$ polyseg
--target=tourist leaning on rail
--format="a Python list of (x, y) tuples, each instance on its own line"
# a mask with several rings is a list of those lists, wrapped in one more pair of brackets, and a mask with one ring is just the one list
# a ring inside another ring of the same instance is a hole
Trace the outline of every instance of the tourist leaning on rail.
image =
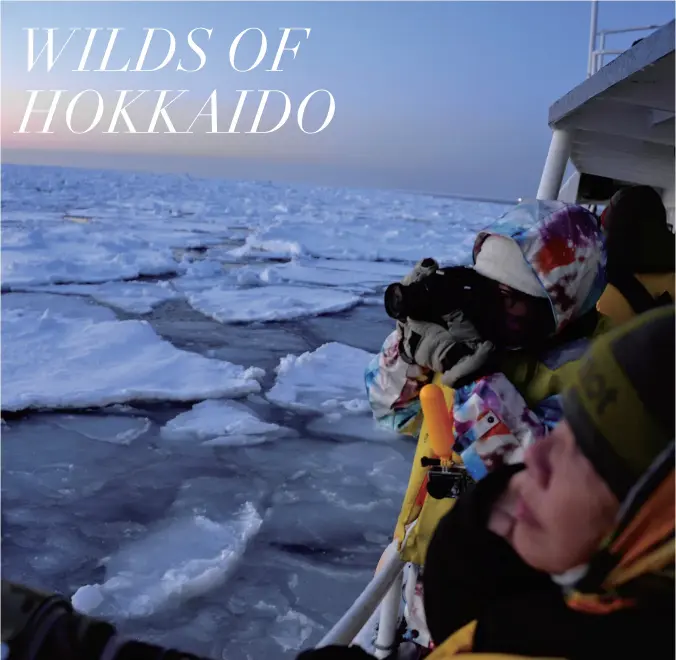
[(658, 193), (650, 186), (632, 186), (621, 190), (615, 194), (601, 216), (601, 222), (606, 233), (607, 266), (606, 271), (608, 284), (597, 305), (598, 311), (611, 318), (615, 324), (624, 323), (640, 313), (660, 305), (673, 303), (675, 295), (675, 275), (676, 237), (668, 225), (666, 209)]
[[(500, 347), (486, 341), (462, 316), (444, 328), (437, 324), (409, 319), (388, 336), (380, 352), (368, 367), (365, 377), (368, 396), (374, 415), (380, 425), (404, 434), (415, 436), (419, 433), (422, 417), (419, 395), (423, 386), (431, 381), (436, 373), (444, 373), (444, 383), (450, 386), (473, 380), (485, 373), (502, 372), (517, 389), (532, 409), (560, 392), (567, 381), (574, 361), (582, 355), (590, 339), (609, 329), (611, 323), (594, 308), (605, 286), (603, 240), (597, 218), (585, 208), (556, 202), (522, 202), (506, 213), (490, 230), (479, 233), (473, 249), (474, 270), (493, 284), (497, 295), (482, 299), (479, 312), (490, 334), (497, 334)], [(408, 284), (429, 277), (438, 269), (434, 262), (421, 262), (402, 282)], [(462, 359), (458, 362), (457, 344), (462, 344)]]
[[(458, 499), (456, 506), (442, 519), (429, 547), (423, 581), (427, 622), (436, 646), (427, 660), (522, 657), (579, 660), (654, 658), (668, 660), (675, 658), (674, 553), (675, 485), (674, 473), (675, 359), (675, 318), (673, 305), (648, 312), (596, 340), (573, 374), (563, 396), (564, 419), (553, 432), (527, 448), (523, 464), (499, 468)], [(332, 647), (303, 653), (298, 660), (357, 660), (371, 657), (359, 648)]]

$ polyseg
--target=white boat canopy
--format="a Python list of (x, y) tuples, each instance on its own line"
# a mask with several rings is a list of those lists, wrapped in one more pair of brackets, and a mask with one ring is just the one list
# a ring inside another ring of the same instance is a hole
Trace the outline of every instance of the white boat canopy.
[[(674, 208), (675, 147), (674, 132), (675, 67), (674, 62), (675, 21), (671, 21), (636, 43), (553, 104), (549, 111), (549, 124), (553, 131), (552, 140), (537, 196), (541, 199), (562, 199), (569, 202), (606, 202), (619, 187), (628, 184), (652, 185), (661, 192), (666, 205)], [(569, 158), (576, 172), (561, 190), (561, 184)]]

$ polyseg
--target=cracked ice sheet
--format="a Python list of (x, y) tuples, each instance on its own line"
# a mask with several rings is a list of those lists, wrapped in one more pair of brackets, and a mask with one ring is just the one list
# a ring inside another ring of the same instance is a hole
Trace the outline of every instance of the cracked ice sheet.
[(484, 205), (478, 213), (468, 204), (464, 209), (461, 201), (455, 200), (456, 211), (435, 218), (423, 219), (406, 217), (397, 219), (378, 217), (364, 218), (358, 221), (346, 222), (306, 220), (293, 221), (287, 220), (258, 230), (246, 238), (245, 245), (232, 251), (234, 257), (242, 258), (252, 252), (268, 251), (279, 256), (296, 257), (321, 257), (331, 259), (367, 261), (386, 261), (413, 264), (425, 256), (434, 258), (443, 264), (462, 264), (469, 260), (476, 232), (490, 224), (505, 208), (498, 205)]
[(146, 433), (151, 427), (152, 423), (149, 418), (130, 416), (118, 416), (107, 414), (105, 415), (84, 415), (80, 416), (70, 415), (56, 415), (44, 418), (62, 429), (75, 432), (89, 439), (119, 445), (127, 446)]
[(2, 294), (2, 314), (14, 311), (28, 315), (40, 316), (46, 312), (56, 313), (61, 317), (73, 320), (92, 321), (113, 321), (117, 318), (114, 312), (108, 308), (97, 304), (91, 300), (77, 296), (71, 296), (67, 297), (48, 293), (36, 292), (22, 293), (15, 292)]
[(365, 390), (364, 373), (369, 362), (374, 356), (364, 350), (334, 342), (325, 344), (313, 352), (306, 352), (299, 356), (289, 355), (282, 359), (276, 369), (277, 377), (275, 384), (266, 396), (269, 401), (284, 408), (304, 412), (337, 413), (363, 413), (370, 410)]
[(173, 289), (168, 282), (117, 282), (113, 281), (100, 284), (73, 284), (53, 285), (38, 287), (26, 287), (26, 291), (43, 292), (64, 295), (77, 295), (88, 296), (99, 302), (133, 314), (145, 314), (151, 312), (154, 307), (166, 301), (182, 297), (182, 294)]
[(268, 267), (261, 275), (262, 281), (279, 282), (297, 282), (303, 284), (310, 284), (337, 287), (355, 287), (362, 291), (372, 292), (379, 287), (400, 279), (404, 276), (409, 269), (405, 266), (380, 270), (373, 267), (380, 264), (354, 261), (351, 268), (345, 267), (345, 261), (337, 261), (335, 268), (331, 260), (303, 260), (282, 265)]
[(2, 284), (4, 288), (59, 283), (97, 283), (112, 280), (132, 279), (142, 275), (158, 275), (176, 272), (177, 264), (170, 250), (152, 246), (144, 240), (103, 225), (95, 227), (72, 223), (57, 225), (50, 224), (21, 227), (8, 227), (3, 231)]
[(335, 411), (311, 422), (307, 425), (307, 429), (310, 433), (320, 436), (325, 436), (347, 441), (362, 440), (377, 442), (390, 442), (400, 437), (396, 432), (378, 427), (376, 422), (371, 414), (346, 416)]
[(195, 405), (192, 409), (170, 420), (160, 431), (162, 438), (169, 441), (196, 441), (209, 446), (239, 446), (261, 444), (271, 439), (294, 434), (292, 430), (275, 424), (264, 422), (243, 404), (228, 401), (208, 400)]
[(198, 294), (206, 290), (217, 289), (225, 290), (264, 286), (275, 283), (273, 280), (274, 274), (264, 280), (260, 277), (266, 272), (264, 265), (249, 265), (228, 267), (218, 261), (210, 259), (192, 262), (185, 260), (179, 265), (183, 275), (172, 280), (171, 285), (174, 290), (183, 293), (193, 293)]
[(259, 381), (264, 375), (263, 369), (243, 367), (180, 350), (158, 336), (146, 321), (104, 321), (73, 317), (52, 310), (43, 312), (37, 306), (22, 308), (14, 304), (14, 308), (2, 310), (2, 357), (3, 371), (2, 410), (13, 411), (26, 409), (103, 407), (110, 404), (134, 401), (189, 401), (215, 397), (236, 397), (261, 391)]
[(167, 521), (143, 538), (124, 546), (106, 562), (106, 580), (102, 584), (86, 585), (79, 588), (72, 597), (72, 604), (79, 612), (99, 617), (132, 618), (145, 617), (189, 599), (205, 594), (226, 582), (239, 561), (250, 540), (259, 530), (262, 520), (252, 503), (246, 503), (233, 519), (219, 522), (202, 515), (194, 514)]
[(271, 285), (248, 289), (215, 288), (207, 290), (187, 293), (187, 300), (194, 309), (222, 323), (270, 322), (275, 321), (287, 321), (348, 310), (358, 305), (361, 301), (360, 297), (344, 292), (308, 287), (284, 286)]

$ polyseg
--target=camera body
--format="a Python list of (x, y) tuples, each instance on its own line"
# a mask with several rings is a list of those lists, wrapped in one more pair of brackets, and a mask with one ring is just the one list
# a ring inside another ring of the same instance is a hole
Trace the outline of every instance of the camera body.
[(389, 284), (384, 295), (385, 312), (394, 319), (404, 323), (409, 318), (419, 321), (424, 321), (446, 326), (444, 318), (455, 311), (462, 311), (465, 317), (476, 327), (480, 334), (491, 331), (485, 320), (488, 311), (495, 308), (495, 284), (478, 274), (473, 268), (462, 266), (454, 266), (438, 269), (422, 279), (407, 285), (397, 283)]
[(435, 499), (456, 499), (473, 485), (474, 481), (463, 465), (454, 465), (450, 467), (432, 467), (428, 473), (427, 491), (430, 496)]

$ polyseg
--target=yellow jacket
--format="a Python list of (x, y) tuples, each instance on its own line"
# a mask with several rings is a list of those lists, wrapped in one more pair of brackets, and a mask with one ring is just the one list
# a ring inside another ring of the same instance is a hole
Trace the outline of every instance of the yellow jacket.
[[(597, 304), (597, 309), (601, 314), (610, 318), (614, 325), (620, 325), (632, 319), (636, 314), (625, 298), (615, 286), (608, 284)], [(645, 288), (652, 297), (656, 298), (667, 292), (673, 300), (675, 296), (675, 273), (658, 274), (635, 274), (634, 276)]]
[[(476, 628), (477, 622), (475, 621), (468, 624), (459, 630), (438, 647), (428, 656), (427, 660), (526, 660), (526, 656), (508, 654), (490, 653), (472, 653), (471, 649)], [(547, 657), (549, 658), (539, 657), (541, 658), (529, 658), (529, 660), (564, 660), (561, 658)]]

